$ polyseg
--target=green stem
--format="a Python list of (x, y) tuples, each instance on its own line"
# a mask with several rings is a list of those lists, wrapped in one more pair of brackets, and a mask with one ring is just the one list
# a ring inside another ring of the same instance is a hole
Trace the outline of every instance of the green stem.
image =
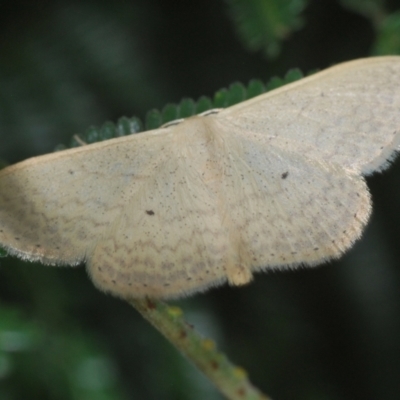
[(182, 311), (176, 307), (172, 307), (160, 301), (147, 299), (140, 300), (130, 300), (129, 303), (139, 311), (143, 317), (147, 320), (158, 330), (203, 372), (228, 399), (233, 400), (272, 400), (271, 398), (263, 394), (256, 388), (251, 383), (248, 379), (245, 371), (241, 368), (232, 364), (225, 355), (217, 351), (216, 347), (213, 341), (203, 337), (193, 329), (193, 327), (184, 320)]

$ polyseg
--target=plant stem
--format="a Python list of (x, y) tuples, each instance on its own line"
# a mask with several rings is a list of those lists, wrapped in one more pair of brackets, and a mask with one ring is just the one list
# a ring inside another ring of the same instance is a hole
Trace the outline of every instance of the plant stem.
[(193, 329), (193, 327), (184, 320), (182, 311), (177, 307), (172, 307), (167, 304), (160, 301), (149, 299), (143, 299), (139, 300), (130, 300), (129, 303), (138, 310), (140, 314), (154, 326), (158, 330), (178, 349), (198, 367), (215, 385), (229, 400), (272, 400), (271, 398), (263, 394), (256, 388), (251, 383), (247, 377), (246, 371), (239, 367), (232, 364), (225, 355), (217, 351), (215, 344), (212, 340), (203, 337)]

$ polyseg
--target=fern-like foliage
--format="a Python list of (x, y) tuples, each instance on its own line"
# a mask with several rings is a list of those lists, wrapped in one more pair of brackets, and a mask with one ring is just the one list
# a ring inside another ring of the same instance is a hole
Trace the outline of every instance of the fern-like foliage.
[[(96, 142), (158, 128), (163, 125), (174, 120), (190, 117), (214, 108), (223, 108), (228, 107), (297, 80), (303, 77), (302, 72), (298, 69), (293, 69), (288, 71), (284, 78), (273, 77), (265, 84), (260, 80), (255, 79), (250, 81), (247, 86), (237, 82), (230, 85), (229, 88), (224, 88), (217, 91), (212, 98), (204, 96), (200, 97), (197, 101), (189, 98), (183, 98), (178, 104), (168, 103), (161, 111), (156, 109), (150, 110), (147, 114), (144, 123), (136, 116), (130, 118), (126, 117), (122, 117), (115, 123), (108, 121), (104, 123), (101, 127), (90, 126), (83, 135), (73, 135), (69, 147), (76, 147), (81, 145), (80, 139), (88, 144)], [(67, 147), (63, 145), (59, 145), (56, 150), (61, 150)]]

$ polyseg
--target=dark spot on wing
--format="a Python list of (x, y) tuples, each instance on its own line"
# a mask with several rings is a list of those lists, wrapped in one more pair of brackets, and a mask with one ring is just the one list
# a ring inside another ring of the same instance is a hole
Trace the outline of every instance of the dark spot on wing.
[(154, 211), (152, 210), (146, 210), (146, 214), (151, 216), (155, 215)]
[(289, 173), (288, 171), (286, 172), (284, 172), (281, 176), (282, 179), (286, 179)]

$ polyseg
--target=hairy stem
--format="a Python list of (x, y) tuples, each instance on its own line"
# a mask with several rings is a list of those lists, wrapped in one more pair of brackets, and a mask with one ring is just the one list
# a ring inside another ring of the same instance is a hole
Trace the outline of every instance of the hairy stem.
[(203, 337), (193, 329), (193, 327), (184, 320), (182, 311), (176, 307), (172, 307), (163, 302), (149, 299), (143, 299), (141, 300), (130, 300), (129, 303), (140, 312), (142, 316), (146, 319), (158, 330), (178, 349), (198, 367), (215, 385), (228, 399), (235, 400), (271, 400), (271, 398), (263, 394), (256, 388), (250, 382), (245, 371), (241, 368), (232, 364), (225, 355), (217, 351), (216, 347), (213, 341)]

